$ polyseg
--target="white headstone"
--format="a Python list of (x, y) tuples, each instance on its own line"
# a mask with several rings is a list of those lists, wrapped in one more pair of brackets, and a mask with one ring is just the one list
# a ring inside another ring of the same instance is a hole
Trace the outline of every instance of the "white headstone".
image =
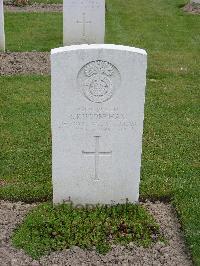
[(5, 51), (5, 40), (4, 25), (4, 15), (3, 4), (3, 0), (0, 0), (0, 51)]
[(191, 4), (192, 3), (200, 4), (200, 0), (191, 0)]
[(81, 45), (59, 48), (51, 50), (52, 74), (52, 126), (53, 166), (52, 170), (53, 182), (53, 199), (54, 203), (70, 200), (76, 204), (97, 204), (124, 203), (127, 199), (131, 202), (137, 202), (139, 195), (140, 169), (141, 164), (142, 142), (144, 107), (146, 75), (146, 51), (139, 49), (125, 46), (107, 45)]
[(105, 25), (105, 0), (63, 0), (63, 39), (64, 45), (78, 44), (82, 44), (87, 43), (85, 44), (98, 43), (104, 43)]

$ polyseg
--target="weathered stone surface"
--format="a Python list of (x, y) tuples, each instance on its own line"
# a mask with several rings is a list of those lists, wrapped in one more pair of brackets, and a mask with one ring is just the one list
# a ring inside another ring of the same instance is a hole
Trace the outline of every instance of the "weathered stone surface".
[(0, 51), (5, 51), (5, 39), (4, 24), (4, 15), (3, 4), (3, 0), (0, 0)]
[(53, 199), (54, 203), (70, 200), (75, 204), (118, 203), (124, 203), (127, 199), (131, 202), (138, 202), (142, 145), (143, 120), (146, 76), (146, 51), (139, 49), (125, 46), (107, 45), (79, 45), (53, 49), (51, 53), (52, 71), (52, 124), (53, 166)]
[(98, 43), (104, 43), (105, 25), (105, 0), (63, 0), (63, 39), (64, 45), (78, 44), (82, 44), (87, 43), (85, 44)]

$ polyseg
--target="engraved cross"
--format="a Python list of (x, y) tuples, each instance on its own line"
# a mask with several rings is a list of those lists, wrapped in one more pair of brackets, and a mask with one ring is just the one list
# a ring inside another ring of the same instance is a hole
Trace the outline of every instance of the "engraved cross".
[(94, 155), (95, 163), (95, 179), (93, 180), (97, 181), (101, 180), (99, 178), (99, 156), (104, 156), (113, 154), (112, 153), (112, 151), (105, 152), (101, 151), (99, 151), (99, 142), (100, 136), (94, 136), (95, 140), (95, 151), (91, 152), (82, 151), (82, 154), (89, 155)]
[(82, 32), (82, 36), (85, 37), (86, 35), (86, 24), (90, 24), (93, 22), (89, 21), (86, 21), (86, 14), (84, 13), (81, 15), (83, 16), (82, 21), (77, 20), (78, 25), (79, 24), (82, 24), (83, 25)]

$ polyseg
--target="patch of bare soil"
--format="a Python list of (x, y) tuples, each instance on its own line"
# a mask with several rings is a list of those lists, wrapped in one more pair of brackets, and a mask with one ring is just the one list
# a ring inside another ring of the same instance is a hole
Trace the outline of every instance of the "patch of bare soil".
[(38, 4), (36, 3), (32, 5), (18, 6), (13, 5), (13, 4), (8, 2), (4, 7), (4, 10), (7, 12), (34, 12), (32, 13), (41, 12), (62, 12), (63, 10), (63, 5), (61, 4)]
[(0, 187), (3, 186), (4, 186), (8, 183), (4, 180), (0, 180)]
[(183, 11), (194, 14), (200, 14), (200, 4), (190, 3), (189, 3), (183, 7)]
[(19, 223), (20, 224), (27, 213), (37, 205), (35, 204), (25, 204), (21, 202), (13, 203), (5, 201), (0, 201), (0, 265), (5, 266), (11, 265), (16, 266), (36, 266), (40, 265), (44, 266), (91, 265), (95, 266), (98, 265), (122, 265), (147, 266), (151, 265), (160, 266), (158, 265), (173, 266), (177, 265), (186, 266), (192, 266), (192, 261), (187, 253), (180, 228), (180, 225), (173, 209), (170, 204), (166, 204), (159, 202), (154, 203), (148, 202), (142, 204), (155, 218), (160, 225), (160, 229), (167, 240), (167, 243), (158, 242), (150, 247), (148, 248), (139, 247), (131, 243), (126, 247), (113, 245), (112, 249), (107, 255), (100, 255), (95, 250), (91, 251), (83, 250), (78, 247), (74, 247), (60, 252), (54, 252), (47, 256), (43, 256), (38, 260), (34, 260), (23, 251), (17, 249), (12, 246), (10, 238), (13, 231)]
[(2, 75), (6, 75), (27, 74), (33, 74), (46, 75), (50, 74), (50, 54), (47, 52), (15, 52), (3, 53), (4, 52), (0, 53), (0, 76)]

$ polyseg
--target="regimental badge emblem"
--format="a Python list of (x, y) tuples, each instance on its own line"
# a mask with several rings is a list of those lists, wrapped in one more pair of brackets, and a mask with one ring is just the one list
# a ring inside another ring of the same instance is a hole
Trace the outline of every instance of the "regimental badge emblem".
[(118, 70), (115, 66), (108, 62), (107, 61), (97, 60), (98, 61), (94, 61), (90, 62), (84, 66), (83, 66), (78, 75), (78, 79), (79, 87), (83, 93), (86, 98), (91, 101), (97, 103), (101, 103), (107, 101), (112, 98), (116, 89), (119, 88), (120, 84), (120, 80), (121, 80), (119, 71)]

